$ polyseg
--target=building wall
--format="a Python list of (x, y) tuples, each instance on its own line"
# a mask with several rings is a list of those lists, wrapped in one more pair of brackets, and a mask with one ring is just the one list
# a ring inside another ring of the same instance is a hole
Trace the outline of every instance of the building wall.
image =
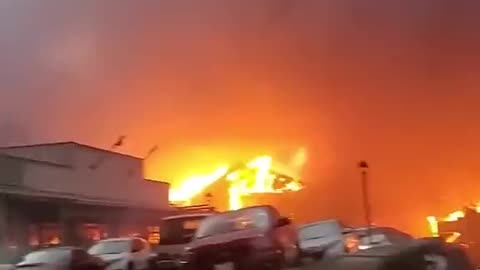
[(24, 166), (24, 162), (20, 161), (21, 160), (11, 158), (7, 156), (0, 155), (0, 185), (21, 185), (23, 174)]
[[(20, 148), (12, 148), (6, 152), (10, 155), (16, 155), (31, 159), (41, 160), (46, 162), (36, 162), (24, 160), (20, 163), (16, 161), (9, 161), (7, 157), (0, 161), (0, 168), (8, 168), (7, 170), (0, 172), (0, 182), (7, 181), (21, 182), (25, 187), (36, 190), (73, 194), (80, 196), (108, 200), (122, 201), (126, 203), (161, 209), (169, 209), (168, 196), (169, 184), (144, 180), (142, 159), (71, 143), (72, 144), (60, 144)], [(90, 167), (95, 164), (95, 168)]]

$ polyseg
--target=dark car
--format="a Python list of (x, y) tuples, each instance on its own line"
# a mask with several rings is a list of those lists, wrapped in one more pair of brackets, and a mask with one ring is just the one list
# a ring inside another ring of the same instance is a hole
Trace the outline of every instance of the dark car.
[(206, 218), (200, 225), (191, 244), (185, 248), (187, 253), (182, 257), (185, 268), (199, 270), (226, 269), (230, 270), (247, 269), (251, 270), (266, 267), (279, 267), (297, 264), (300, 260), (300, 253), (298, 243), (298, 237), (296, 229), (289, 218), (281, 217), (274, 207), (266, 205), (244, 208), (239, 210), (226, 212)]
[(99, 258), (92, 256), (82, 249), (74, 247), (57, 247), (53, 248), (49, 248), (31, 252), (23, 257), (22, 261), (17, 264), (16, 265), (15, 269), (32, 270), (101, 270), (105, 269), (105, 263)]
[(364, 250), (378, 247), (404, 244), (412, 242), (415, 239), (411, 235), (391, 227), (377, 227), (373, 226), (369, 228), (363, 228), (351, 229), (344, 233), (346, 234), (345, 241), (345, 247), (346, 251), (350, 253), (355, 252), (359, 250)]
[(160, 238), (159, 245), (154, 249), (154, 253), (150, 258), (149, 263), (151, 270), (169, 270), (181, 268), (180, 260), (185, 252), (185, 247), (192, 241), (193, 237), (201, 222), (204, 219), (215, 214), (214, 212), (209, 212), (207, 213), (197, 213), (178, 215), (167, 217), (163, 219), (160, 228)]
[(376, 269), (381, 270), (474, 270), (465, 252), (458, 246), (446, 244), (441, 241), (433, 239), (415, 239), (408, 242), (399, 243), (395, 245), (389, 245), (379, 246), (375, 248), (360, 250), (358, 252), (341, 256), (329, 261), (322, 265), (321, 269), (364, 270)]

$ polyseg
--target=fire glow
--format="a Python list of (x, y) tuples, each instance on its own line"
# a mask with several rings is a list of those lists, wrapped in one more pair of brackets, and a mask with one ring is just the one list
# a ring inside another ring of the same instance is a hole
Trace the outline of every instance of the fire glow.
[[(429, 216), (428, 215), (427, 220), (429, 227), (430, 232), (433, 237), (438, 237), (439, 235), (438, 224), (439, 220), (435, 217), (433, 216)], [(440, 220), (448, 222), (456, 221), (460, 219), (465, 217), (465, 212), (461, 210), (457, 210), (457, 211), (452, 212), (442, 219)], [(454, 232), (454, 238), (453, 236), (449, 238), (449, 241), (453, 241), (457, 239), (460, 235), (458, 232)], [(472, 210), (473, 209), (478, 213), (480, 213), (480, 203), (476, 203), (474, 208), (473, 206)]]
[(226, 180), (229, 185), (228, 191), (229, 197), (229, 209), (234, 210), (242, 208), (244, 204), (242, 197), (257, 193), (278, 193), (298, 191), (303, 188), (303, 184), (298, 180), (272, 172), (272, 158), (269, 156), (260, 156), (238, 167), (233, 169), (226, 165), (218, 167), (212, 174), (204, 176), (196, 176), (184, 180), (178, 188), (171, 189), (169, 196), (171, 201), (185, 205), (189, 205), (192, 198), (200, 193), (208, 187), (217, 181)]

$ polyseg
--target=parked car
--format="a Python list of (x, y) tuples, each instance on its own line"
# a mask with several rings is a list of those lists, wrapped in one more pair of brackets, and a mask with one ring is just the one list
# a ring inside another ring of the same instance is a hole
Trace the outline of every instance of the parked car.
[(415, 269), (436, 270), (473, 270), (472, 265), (463, 249), (458, 246), (443, 243), (442, 241), (433, 239), (413, 239), (413, 240), (392, 245), (385, 245), (359, 251), (345, 256), (341, 256), (334, 260), (330, 260), (324, 265), (322, 269), (333, 269), (352, 270), (365, 269), (388, 270), (411, 270)]
[(300, 253), (298, 245), (298, 237), (296, 229), (289, 218), (281, 216), (273, 206), (264, 205), (245, 208), (239, 210), (226, 212), (211, 216), (202, 221), (192, 241), (186, 248), (186, 252), (182, 259), (185, 269), (205, 270), (222, 269), (247, 269), (251, 270), (266, 267), (277, 267), (294, 265), (300, 261)]
[(105, 269), (106, 265), (102, 260), (89, 254), (82, 249), (74, 247), (56, 247), (54, 248), (49, 248), (31, 252), (24, 256), (21, 261), (15, 267), (16, 269), (29, 270), (101, 270)]
[(160, 240), (159, 244), (154, 251), (155, 255), (152, 256), (150, 260), (150, 269), (178, 269), (182, 265), (180, 261), (184, 253), (185, 248), (192, 240), (196, 231), (200, 224), (200, 222), (206, 218), (215, 214), (214, 212), (204, 212), (202, 213), (197, 213), (177, 215), (164, 218), (160, 226)]
[(325, 256), (337, 256), (344, 253), (344, 226), (337, 220), (332, 219), (303, 225), (298, 229), (299, 233), (299, 244), (303, 256), (318, 259), (322, 258)]
[(89, 254), (97, 256), (104, 260), (107, 265), (106, 270), (134, 270), (147, 269), (151, 251), (148, 242), (141, 238), (135, 237), (130, 237), (128, 238), (116, 238), (101, 240), (91, 247), (88, 251)]
[(414, 237), (406, 233), (391, 227), (373, 227), (367, 228), (362, 228), (352, 229), (346, 232), (345, 243), (345, 248), (346, 252), (351, 253), (356, 252), (360, 250), (365, 250), (378, 247), (393, 245), (399, 245), (409, 243), (413, 241)]
[(466, 253), (469, 257), (472, 262), (473, 265), (477, 266), (477, 269), (480, 269), (480, 243), (471, 240), (469, 237), (459, 233), (453, 233), (448, 237), (441, 239), (447, 243), (461, 247)]

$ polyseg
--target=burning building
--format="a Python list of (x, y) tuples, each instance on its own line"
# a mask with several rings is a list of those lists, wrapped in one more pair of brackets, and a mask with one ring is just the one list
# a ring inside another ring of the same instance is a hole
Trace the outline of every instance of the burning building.
[(449, 242), (454, 242), (461, 238), (464, 239), (480, 239), (480, 231), (477, 229), (480, 225), (480, 213), (478, 207), (471, 207), (467, 206), (462, 210), (455, 211), (451, 213), (445, 217), (441, 219), (431, 216), (427, 218), (432, 236), (437, 237), (441, 237), (445, 238)]
[(13, 249), (27, 249), (47, 245), (62, 244), (85, 245), (105, 237), (124, 236), (135, 234), (146, 235), (158, 229), (160, 219), (177, 211), (169, 205), (168, 195), (169, 183), (144, 179), (142, 159), (72, 142), (8, 147), (0, 148), (0, 247), (9, 247)]
[(173, 201), (182, 202), (186, 204), (197, 203), (204, 203), (216, 206), (220, 210), (235, 210), (250, 205), (257, 204), (255, 197), (265, 197), (264, 194), (280, 194), (298, 191), (304, 187), (301, 181), (292, 177), (276, 172), (272, 167), (272, 158), (269, 156), (261, 156), (244, 163), (240, 163), (233, 167), (221, 166), (211, 175), (200, 177), (194, 177), (183, 182), (181, 186), (177, 189), (172, 189), (170, 196)]
[(446, 218), (440, 219), (431, 216), (427, 218), (432, 236), (437, 237), (442, 237), (446, 242), (459, 244), (467, 248), (469, 254), (474, 262), (480, 263), (480, 230), (478, 229), (480, 226), (480, 206), (468, 206), (463, 209), (450, 213)]

